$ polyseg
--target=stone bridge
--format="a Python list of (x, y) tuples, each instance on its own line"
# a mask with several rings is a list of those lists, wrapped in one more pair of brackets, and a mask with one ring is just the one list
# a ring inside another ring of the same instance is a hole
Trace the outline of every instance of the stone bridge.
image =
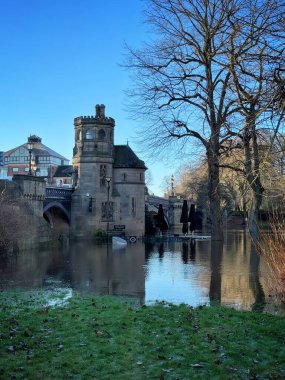
[[(70, 223), (71, 215), (71, 201), (73, 190), (72, 188), (52, 187), (47, 185), (46, 192), (43, 208), (43, 213), (46, 220), (48, 221), (52, 228), (56, 230), (56, 233), (65, 233)], [(181, 230), (181, 226), (179, 220), (182, 206), (182, 202), (175, 197), (164, 198), (153, 195), (149, 195), (146, 200), (146, 207), (147, 211), (152, 212), (156, 214), (158, 210), (159, 204), (161, 204), (163, 208), (166, 222), (169, 228), (175, 232), (175, 225), (178, 224)]]
[(71, 200), (73, 189), (69, 188), (54, 187), (46, 186), (45, 199), (43, 205), (43, 214), (45, 218), (56, 232), (58, 234), (65, 234), (69, 228), (70, 221), (71, 217)]

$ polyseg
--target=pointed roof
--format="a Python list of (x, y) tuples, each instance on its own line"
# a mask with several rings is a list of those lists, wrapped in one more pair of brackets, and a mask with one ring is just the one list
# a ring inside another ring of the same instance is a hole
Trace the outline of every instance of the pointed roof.
[(129, 146), (130, 145), (115, 145), (114, 148), (114, 168), (137, 168), (146, 170), (147, 168), (145, 165), (144, 161), (140, 160), (137, 156)]

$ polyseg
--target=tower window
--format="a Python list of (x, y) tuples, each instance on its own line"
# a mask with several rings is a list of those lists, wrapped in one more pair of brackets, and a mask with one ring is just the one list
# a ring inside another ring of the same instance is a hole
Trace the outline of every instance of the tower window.
[(98, 135), (98, 139), (101, 140), (105, 140), (106, 136), (106, 134), (104, 130), (102, 128), (100, 131), (99, 129)]
[(101, 187), (105, 187), (106, 183), (106, 165), (102, 165), (104, 164), (100, 165), (100, 185)]
[(90, 129), (89, 128), (86, 132), (86, 135), (85, 136), (87, 140), (92, 140), (94, 138), (94, 134), (92, 130)]
[(143, 182), (144, 178), (143, 173), (140, 173), (140, 181)]
[(123, 181), (127, 181), (127, 174), (125, 173), (123, 173)]

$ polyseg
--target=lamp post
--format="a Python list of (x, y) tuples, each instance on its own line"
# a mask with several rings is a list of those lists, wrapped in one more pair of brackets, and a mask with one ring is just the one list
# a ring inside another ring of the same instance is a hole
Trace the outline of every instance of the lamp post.
[(93, 207), (93, 197), (88, 193), (86, 193), (86, 197), (89, 198), (88, 209), (89, 212), (92, 213)]
[(32, 175), (31, 158), (33, 146), (34, 145), (33, 143), (29, 141), (27, 144), (28, 149), (29, 153), (29, 175)]
[(110, 187), (111, 177), (107, 176), (106, 175), (107, 189), (107, 205), (106, 209), (107, 215), (107, 243), (108, 245), (109, 237), (109, 229), (110, 213), (110, 201), (109, 203), (110, 197)]

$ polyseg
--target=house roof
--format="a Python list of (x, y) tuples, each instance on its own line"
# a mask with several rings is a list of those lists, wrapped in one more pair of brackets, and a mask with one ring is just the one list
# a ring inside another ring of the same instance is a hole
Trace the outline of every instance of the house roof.
[(145, 165), (144, 161), (140, 160), (137, 156), (129, 146), (130, 145), (115, 145), (114, 148), (114, 168), (133, 168), (148, 169)]
[[(67, 158), (61, 155), (50, 148), (46, 146), (39, 141), (35, 142), (32, 150), (33, 154), (37, 155), (48, 156), (52, 156), (60, 159), (63, 160), (69, 161)], [(27, 143), (26, 143), (5, 152), (5, 156), (9, 156), (22, 147), (28, 150), (28, 148)]]
[(54, 177), (70, 177), (74, 171), (73, 166), (71, 165), (62, 165), (58, 166), (55, 172)]

